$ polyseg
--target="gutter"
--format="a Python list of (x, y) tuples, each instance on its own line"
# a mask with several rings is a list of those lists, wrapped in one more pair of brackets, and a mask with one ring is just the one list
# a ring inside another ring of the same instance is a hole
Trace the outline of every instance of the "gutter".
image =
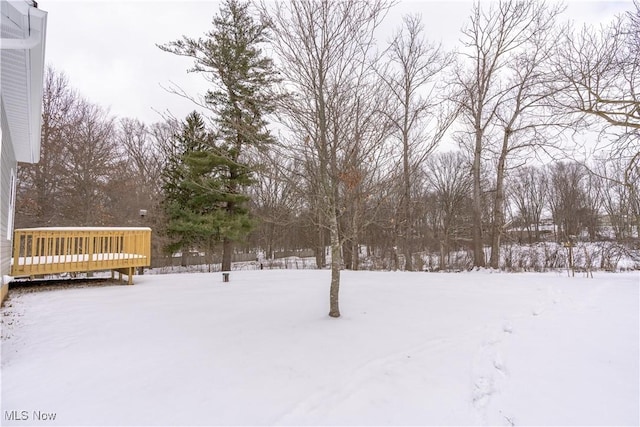
[(41, 41), (41, 35), (39, 31), (33, 29), (31, 23), (31, 12), (32, 8), (37, 9), (38, 7), (37, 2), (33, 1), (27, 12), (29, 21), (29, 36), (23, 39), (15, 38), (0, 38), (0, 50), (18, 50), (31, 49), (37, 46)]
[[(22, 53), (20, 61), (24, 61), (26, 82), (19, 89), (27, 99), (25, 104), (14, 112), (26, 119), (27, 126), (16, 135), (20, 140), (13, 140), (14, 151), (17, 162), (38, 163), (40, 156), (43, 84), (44, 70), (44, 54), (47, 17), (47, 13), (35, 7), (36, 3), (31, 0), (15, 2), (0, 0), (2, 8), (0, 12), (4, 27), (5, 19), (23, 29), (24, 38), (6, 37), (0, 39), (0, 51), (3, 57), (10, 52)], [(18, 31), (15, 35), (21, 34)], [(11, 129), (12, 124), (8, 124)]]
[(8, 38), (0, 38), (0, 49), (19, 50), (26, 49), (30, 49), (36, 46), (40, 43), (41, 39), (39, 32), (35, 31), (31, 31), (29, 37), (24, 39)]

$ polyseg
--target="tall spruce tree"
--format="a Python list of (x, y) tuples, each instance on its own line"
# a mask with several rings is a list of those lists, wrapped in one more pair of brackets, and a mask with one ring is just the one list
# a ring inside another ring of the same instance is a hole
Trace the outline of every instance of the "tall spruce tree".
[(260, 47), (266, 40), (266, 24), (254, 20), (250, 12), (248, 3), (235, 0), (224, 0), (219, 13), (213, 20), (213, 30), (197, 40), (185, 36), (180, 40), (159, 46), (162, 50), (194, 59), (194, 66), (188, 71), (202, 73), (213, 86), (204, 96), (205, 105), (212, 113), (211, 120), (215, 127), (213, 142), (195, 151), (184, 159), (187, 169), (208, 182), (199, 182), (193, 177), (192, 199), (188, 203), (211, 203), (211, 213), (196, 209), (192, 218), (183, 220), (198, 225), (202, 219), (196, 215), (203, 215), (213, 222), (212, 212), (216, 212), (219, 229), (218, 237), (223, 243), (222, 271), (230, 271), (233, 242), (245, 237), (251, 228), (247, 215), (245, 190), (250, 183), (254, 167), (250, 164), (246, 154), (250, 150), (259, 149), (273, 140), (268, 130), (265, 116), (274, 111), (276, 98), (271, 89), (278, 79), (271, 59), (264, 55)]
[(213, 134), (207, 131), (202, 116), (195, 111), (186, 117), (181, 134), (174, 137), (172, 154), (167, 160), (163, 175), (164, 181), (163, 187), (165, 196), (164, 206), (167, 217), (167, 233), (172, 239), (168, 249), (173, 252), (180, 249), (184, 251), (193, 247), (206, 248), (209, 253), (224, 235), (237, 238), (250, 230), (250, 221), (246, 210), (236, 209), (232, 216), (226, 208), (230, 200), (240, 206), (247, 198), (241, 195), (227, 193), (228, 179), (228, 155), (224, 148), (216, 145)]

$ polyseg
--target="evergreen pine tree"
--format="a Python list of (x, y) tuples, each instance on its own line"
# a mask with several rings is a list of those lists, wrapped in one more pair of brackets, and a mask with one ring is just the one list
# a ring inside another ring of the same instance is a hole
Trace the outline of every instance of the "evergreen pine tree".
[(175, 201), (172, 209), (182, 210), (184, 225), (172, 231), (177, 234), (181, 232), (191, 240), (191, 234), (201, 232), (203, 237), (212, 236), (210, 227), (217, 227), (217, 238), (223, 242), (223, 254), (222, 271), (230, 271), (233, 242), (242, 239), (251, 229), (246, 202), (245, 190), (251, 184), (253, 170), (245, 153), (252, 149), (260, 150), (262, 146), (271, 142), (272, 138), (267, 128), (265, 116), (274, 111), (276, 98), (271, 91), (272, 85), (278, 81), (271, 59), (264, 55), (260, 47), (266, 40), (266, 25), (253, 19), (250, 13), (248, 3), (235, 0), (224, 0), (219, 13), (213, 20), (213, 30), (207, 33), (205, 38), (193, 39), (187, 37), (159, 47), (164, 50), (175, 54), (194, 58), (196, 64), (188, 71), (204, 73), (213, 86), (204, 96), (207, 107), (213, 112), (212, 122), (215, 126), (214, 140), (184, 157), (184, 167), (191, 175), (182, 184), (191, 192), (189, 200)]
[(202, 165), (201, 159), (214, 148), (212, 135), (206, 131), (203, 119), (196, 111), (187, 116), (180, 134), (174, 137), (173, 157), (168, 158), (164, 172), (164, 208), (168, 219), (167, 233), (173, 240), (168, 248), (171, 253), (177, 250), (185, 251), (197, 246), (211, 249), (212, 244), (219, 239), (220, 234), (219, 213), (216, 211), (220, 209), (219, 195), (213, 190), (219, 186), (218, 179), (213, 168)]

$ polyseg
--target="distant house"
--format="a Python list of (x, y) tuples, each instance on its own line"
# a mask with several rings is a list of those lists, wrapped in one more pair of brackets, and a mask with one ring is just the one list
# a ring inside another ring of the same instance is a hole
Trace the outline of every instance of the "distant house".
[(17, 174), (17, 162), (38, 163), (40, 156), (42, 99), (43, 94), (44, 57), (47, 13), (37, 8), (37, 2), (30, 0), (0, 0), (0, 108), (1, 130), (0, 171), (0, 270), (1, 300), (4, 301), (8, 288), (15, 207), (15, 194)]

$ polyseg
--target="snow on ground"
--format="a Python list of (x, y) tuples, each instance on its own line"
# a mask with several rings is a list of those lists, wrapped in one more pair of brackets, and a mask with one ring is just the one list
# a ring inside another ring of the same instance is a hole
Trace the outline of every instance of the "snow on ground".
[(595, 273), (595, 279), (565, 277), (566, 273), (491, 274), (487, 271), (453, 274), (382, 272), (342, 272), (341, 319), (327, 317), (330, 271), (233, 271), (230, 283), (222, 283), (220, 273), (136, 276), (136, 285), (61, 290), (11, 296), (2, 311), (2, 425), (528, 425), (636, 425), (640, 424), (639, 362), (639, 273)]

